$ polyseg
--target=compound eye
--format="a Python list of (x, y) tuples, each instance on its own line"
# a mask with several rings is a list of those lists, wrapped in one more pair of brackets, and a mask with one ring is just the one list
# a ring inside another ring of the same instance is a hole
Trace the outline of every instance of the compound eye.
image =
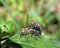
[(31, 20), (31, 24), (34, 24), (35, 21), (33, 20)]
[(24, 28), (23, 29), (22, 27), (21, 32), (24, 32)]
[(34, 22), (31, 22), (31, 24), (34, 24)]

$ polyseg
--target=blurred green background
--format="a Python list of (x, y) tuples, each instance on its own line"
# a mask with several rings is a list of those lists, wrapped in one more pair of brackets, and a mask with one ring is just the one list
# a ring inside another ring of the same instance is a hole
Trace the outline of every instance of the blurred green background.
[[(15, 42), (19, 44), (24, 48), (60, 48), (60, 0), (0, 0), (0, 29), (3, 31), (0, 31), (0, 37), (3, 37), (8, 36), (9, 38), (10, 39)], [(42, 30), (41, 39), (37, 40), (35, 38), (29, 37), (29, 41), (27, 42), (25, 37), (23, 36), (24, 37), (20, 37), (21, 32), (21, 28), (23, 28), (29, 25), (31, 20), (32, 20), (32, 19), (39, 23), (42, 27)]]

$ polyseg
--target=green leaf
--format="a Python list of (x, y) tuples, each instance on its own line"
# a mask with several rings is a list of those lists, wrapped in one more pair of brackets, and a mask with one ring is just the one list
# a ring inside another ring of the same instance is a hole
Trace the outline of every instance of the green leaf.
[(10, 21), (9, 20), (6, 24), (6, 27), (4, 31), (8, 33), (14, 34), (12, 33), (16, 30), (14, 30), (15, 28), (14, 23)]
[(4, 32), (8, 34), (8, 36), (13, 36), (16, 32), (16, 28), (14, 24), (14, 22), (8, 21), (6, 24), (6, 26), (4, 30)]
[[(58, 48), (59, 47), (60, 48), (60, 46), (58, 46), (58, 43), (60, 44), (57, 40), (53, 40), (51, 39), (47, 36), (47, 38), (45, 37), (36, 40), (36, 38), (32, 38), (32, 37), (30, 37), (28, 38), (29, 40), (28, 40), (28, 43), (26, 39), (24, 36), (21, 36), (21, 38), (19, 38), (20, 34), (16, 34), (10, 38), (11, 40), (23, 46), (23, 48), (28, 48), (29, 47), (29, 48)], [(38, 37), (37, 37), (38, 38)], [(48, 38), (48, 39), (47, 39)]]

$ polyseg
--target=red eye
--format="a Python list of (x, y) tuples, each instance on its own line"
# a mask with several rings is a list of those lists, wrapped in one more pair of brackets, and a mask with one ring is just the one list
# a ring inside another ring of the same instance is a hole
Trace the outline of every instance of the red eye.
[(34, 24), (35, 21), (33, 20), (31, 20), (31, 24)]
[(21, 32), (24, 32), (24, 28), (21, 28)]
[(31, 22), (36, 22), (33, 20), (31, 20)]

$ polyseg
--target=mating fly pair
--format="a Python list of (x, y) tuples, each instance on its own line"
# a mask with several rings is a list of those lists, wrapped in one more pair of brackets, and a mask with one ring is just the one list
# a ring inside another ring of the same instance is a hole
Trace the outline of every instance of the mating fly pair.
[(21, 29), (21, 34), (27, 36), (25, 35), (29, 35), (30, 34), (36, 36), (34, 37), (38, 36), (38, 38), (41, 34), (42, 30), (41, 25), (36, 22), (33, 20), (31, 20), (30, 25), (28, 27), (24, 28)]

